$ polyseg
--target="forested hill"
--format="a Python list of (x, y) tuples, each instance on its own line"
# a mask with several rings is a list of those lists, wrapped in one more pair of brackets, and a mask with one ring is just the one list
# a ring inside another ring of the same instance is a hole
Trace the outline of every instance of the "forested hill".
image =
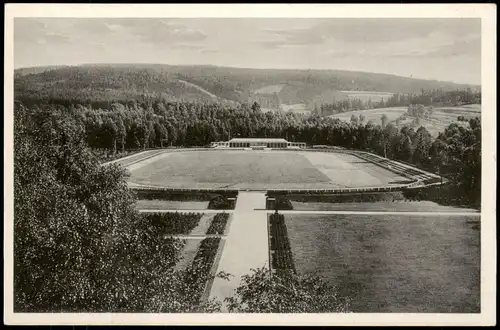
[(334, 70), (298, 70), (250, 69), (208, 66), (174, 66), (154, 64), (88, 64), (90, 65), (28, 68), (15, 70), (15, 98), (24, 102), (46, 100), (65, 103), (95, 104), (100, 107), (119, 101), (140, 100), (147, 96), (172, 101), (216, 102), (232, 104), (258, 101), (263, 107), (278, 108), (282, 104), (304, 104), (309, 105), (313, 102), (326, 103), (343, 96), (336, 91), (357, 91), (399, 93), (419, 93), (422, 89), (427, 90), (439, 89), (444, 91), (471, 88), (476, 90), (480, 87), (445, 82), (415, 79), (383, 74)]

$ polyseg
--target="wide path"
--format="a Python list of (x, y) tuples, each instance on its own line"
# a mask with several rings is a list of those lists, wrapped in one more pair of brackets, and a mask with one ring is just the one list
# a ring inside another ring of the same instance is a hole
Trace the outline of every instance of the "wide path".
[[(237, 200), (229, 233), (228, 234), (218, 267), (217, 272), (223, 271), (232, 275), (229, 281), (224, 279), (218, 278), (215, 279), (210, 293), (210, 298), (214, 298), (223, 302), (224, 298), (228, 297), (233, 295), (235, 290), (241, 282), (241, 275), (250, 274), (252, 269), (268, 267), (269, 262), (267, 222), (267, 212), (256, 212), (253, 210), (265, 207), (265, 192), (240, 192)], [(222, 312), (227, 312), (225, 305)]]

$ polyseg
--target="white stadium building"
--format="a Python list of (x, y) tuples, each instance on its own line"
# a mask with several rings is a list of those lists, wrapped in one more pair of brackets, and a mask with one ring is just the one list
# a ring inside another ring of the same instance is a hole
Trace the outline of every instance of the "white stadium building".
[(234, 138), (228, 141), (214, 142), (210, 143), (212, 148), (249, 148), (262, 149), (266, 148), (281, 149), (289, 149), (306, 148), (306, 143), (300, 142), (288, 142), (287, 140), (280, 138)]

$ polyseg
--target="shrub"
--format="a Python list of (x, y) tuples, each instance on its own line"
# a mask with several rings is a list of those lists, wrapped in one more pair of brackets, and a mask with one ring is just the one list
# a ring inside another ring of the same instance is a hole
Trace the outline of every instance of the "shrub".
[(269, 219), (270, 229), (270, 237), (271, 243), (270, 249), (273, 251), (272, 256), (271, 265), (273, 269), (279, 271), (277, 272), (290, 271), (295, 272), (294, 264), (288, 237), (286, 225), (282, 214), (275, 213), (275, 214), (270, 215)]
[(186, 271), (184, 281), (188, 287), (194, 288), (195, 289), (190, 291), (193, 293), (191, 299), (193, 299), (193, 305), (198, 304), (202, 295), (204, 292), (205, 286), (211, 275), (210, 272), (215, 260), (220, 242), (220, 238), (212, 238), (206, 238), (201, 242), (196, 255), (191, 264)]
[(225, 213), (219, 213), (214, 216), (214, 217), (207, 231), (207, 234), (223, 234), (225, 230), (229, 216), (229, 214)]
[(235, 204), (234, 200), (229, 200), (228, 198), (221, 195), (217, 195), (210, 200), (208, 207), (208, 209), (234, 209)]
[(267, 209), (282, 210), (293, 210), (293, 206), (291, 202), (287, 197), (281, 196), (276, 196), (274, 201), (272, 201), (268, 199), (267, 202)]

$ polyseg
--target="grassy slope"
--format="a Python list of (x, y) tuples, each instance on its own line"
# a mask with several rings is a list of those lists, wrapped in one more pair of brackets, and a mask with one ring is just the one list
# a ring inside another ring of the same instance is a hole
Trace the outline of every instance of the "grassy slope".
[(381, 216), (345, 215), (327, 216), (287, 215), (286, 222), (294, 256), (295, 264), (299, 272), (317, 272), (339, 286), (342, 293), (352, 297), (351, 309), (357, 312), (479, 312), (480, 266), (480, 234), (478, 217), (437, 216), (432, 218), (415, 216)]

